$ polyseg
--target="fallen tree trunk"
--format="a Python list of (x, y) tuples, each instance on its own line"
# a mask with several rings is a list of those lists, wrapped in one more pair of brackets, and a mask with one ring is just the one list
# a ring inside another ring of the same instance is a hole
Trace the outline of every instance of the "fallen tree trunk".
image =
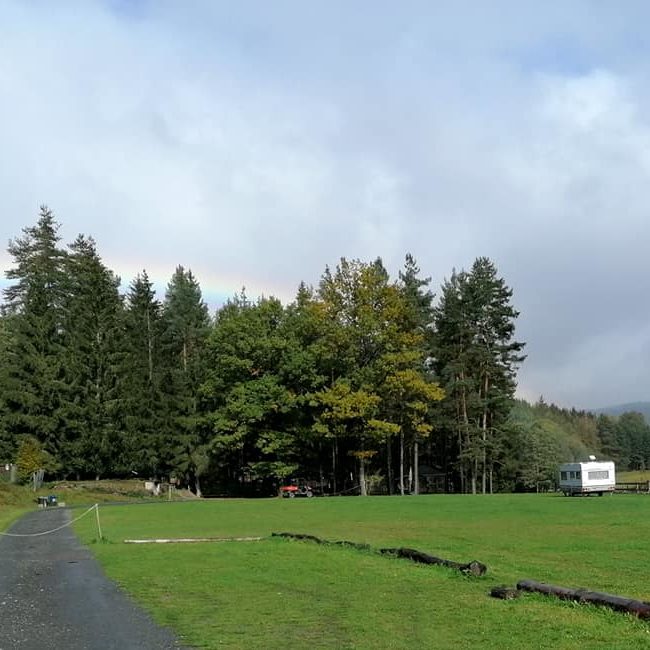
[[(481, 576), (485, 574), (487, 570), (487, 566), (477, 561), (473, 561), (465, 564), (432, 556), (417, 550), (405, 548), (384, 548), (377, 550), (380, 554), (403, 558), (419, 563), (431, 565), (438, 565), (458, 570), (468, 575), (477, 576)], [(353, 542), (344, 540), (340, 541), (330, 541), (312, 535), (295, 533), (283, 532), (278, 533), (273, 532), (271, 536), (295, 539), (305, 541), (311, 541), (320, 544), (350, 547), (360, 550), (369, 551), (373, 550), (370, 545)]]
[(358, 550), (369, 550), (371, 549), (370, 545), (345, 540), (337, 541), (330, 541), (312, 535), (295, 533), (283, 532), (278, 533), (274, 532), (272, 534), (273, 537), (279, 537), (295, 539), (303, 541), (312, 541), (319, 544), (334, 545), (354, 548)]
[(340, 541), (336, 541), (332, 543), (337, 546), (350, 547), (359, 550), (371, 550), (371, 546), (369, 544), (359, 543), (344, 540)]
[(295, 533), (283, 532), (273, 532), (271, 537), (279, 537), (296, 539), (304, 541), (312, 541), (319, 544), (328, 544), (327, 540), (322, 539), (318, 537), (312, 535)]
[(629, 613), (643, 619), (650, 619), (650, 603), (601, 592), (597, 592), (584, 589), (574, 589), (528, 580), (522, 580), (517, 583), (517, 590), (554, 596), (563, 600), (568, 600), (581, 603), (588, 603), (608, 607), (617, 611)]
[(492, 597), (500, 599), (507, 600), (515, 599), (520, 597), (522, 592), (515, 588), (504, 586), (496, 586), (491, 589), (490, 594)]
[(406, 548), (385, 548), (378, 551), (382, 554), (391, 555), (408, 559), (415, 562), (429, 565), (433, 564), (455, 569), (467, 574), (478, 577), (484, 575), (488, 568), (483, 564), (477, 561), (472, 561), (466, 564), (444, 559), (429, 555), (417, 550)]

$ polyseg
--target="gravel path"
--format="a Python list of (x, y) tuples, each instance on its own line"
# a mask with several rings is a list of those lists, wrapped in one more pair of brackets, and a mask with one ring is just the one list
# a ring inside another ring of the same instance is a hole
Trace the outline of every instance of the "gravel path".
[[(105, 575), (88, 550), (81, 545), (69, 526), (51, 535), (26, 538), (0, 537), (0, 650), (173, 650), (181, 647), (170, 632), (158, 626), (113, 583)], [(9, 531), (13, 533), (32, 533), (52, 529), (71, 520), (70, 510), (62, 508), (51, 508), (30, 513), (17, 522)]]

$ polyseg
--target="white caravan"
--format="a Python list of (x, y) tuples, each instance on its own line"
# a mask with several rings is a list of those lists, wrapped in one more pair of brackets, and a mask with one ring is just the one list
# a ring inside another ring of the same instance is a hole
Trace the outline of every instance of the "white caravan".
[(601, 497), (604, 492), (615, 492), (615, 464), (610, 461), (595, 461), (592, 456), (590, 461), (567, 463), (560, 466), (559, 471), (559, 488), (566, 496), (597, 494)]

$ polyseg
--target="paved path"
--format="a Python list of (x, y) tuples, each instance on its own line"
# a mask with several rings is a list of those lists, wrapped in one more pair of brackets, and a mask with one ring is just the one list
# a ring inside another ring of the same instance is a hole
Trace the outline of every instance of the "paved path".
[[(27, 538), (0, 537), (0, 650), (173, 650), (181, 647), (170, 632), (158, 626), (112, 582), (108, 580), (88, 550), (80, 544), (70, 527), (49, 535)], [(63, 508), (51, 508), (30, 513), (17, 522), (9, 531), (13, 533), (32, 533), (55, 528), (71, 520), (71, 512)], [(83, 511), (73, 511), (77, 515)]]

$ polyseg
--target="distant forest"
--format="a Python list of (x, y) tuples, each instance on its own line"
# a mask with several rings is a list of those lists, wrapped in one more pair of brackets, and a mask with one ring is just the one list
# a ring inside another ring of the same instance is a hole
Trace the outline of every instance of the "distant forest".
[(159, 301), (144, 270), (121, 296), (119, 278), (104, 265), (93, 239), (82, 235), (63, 247), (53, 213), (43, 206), (36, 224), (11, 241), (8, 248), (12, 261), (0, 319), (0, 462), (17, 462), (24, 478), (40, 467), (52, 478), (142, 477), (164, 480), (175, 477), (201, 495), (270, 495), (285, 482), (302, 478), (328, 493), (416, 493), (428, 491), (483, 492), (548, 489), (554, 485), (557, 463), (594, 453), (617, 461), (621, 468), (644, 469), (650, 465), (650, 429), (641, 415), (629, 413), (616, 418), (560, 409), (542, 400), (533, 406), (514, 399), (517, 369), (524, 360), (524, 343), (515, 339), (516, 312), (510, 290), (489, 258), (477, 258), (469, 271), (452, 271), (434, 297), (430, 278), (423, 277), (415, 260), (408, 253), (398, 277), (391, 279), (380, 258), (370, 262), (341, 259), (337, 267), (325, 269), (316, 287), (301, 283), (293, 301), (285, 306), (274, 297), (250, 300), (243, 290), (210, 316), (193, 272), (179, 266), (170, 279), (163, 301)]

